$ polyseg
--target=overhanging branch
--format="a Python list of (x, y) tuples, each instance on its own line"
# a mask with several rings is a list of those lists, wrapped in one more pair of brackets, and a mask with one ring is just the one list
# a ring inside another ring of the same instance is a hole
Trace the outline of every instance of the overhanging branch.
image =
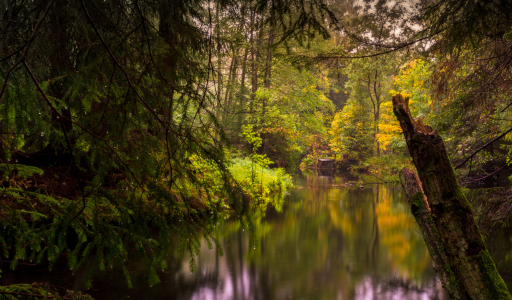
[(512, 128), (509, 129), (497, 137), (488, 142), (484, 145), (474, 152), (461, 163), (454, 168), (457, 169), (464, 165), (464, 164), (478, 153), (496, 141), (502, 138), (510, 132), (512, 131)]

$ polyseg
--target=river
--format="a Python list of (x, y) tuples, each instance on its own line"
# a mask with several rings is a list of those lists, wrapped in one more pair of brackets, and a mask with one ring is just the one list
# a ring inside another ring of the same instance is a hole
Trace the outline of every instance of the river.
[[(202, 243), (201, 253), (196, 259), (196, 272), (191, 273), (189, 266), (190, 256), (175, 249), (167, 270), (159, 272), (162, 283), (150, 288), (147, 282), (147, 269), (145, 263), (133, 258), (129, 265), (134, 288), (128, 289), (121, 271), (115, 268), (106, 270), (94, 278), (92, 290), (85, 290), (85, 272), (78, 272), (74, 276), (63, 262), (50, 272), (43, 268), (20, 265), (15, 272), (5, 269), (0, 284), (24, 282), (44, 282), (90, 293), (95, 299), (184, 299), (211, 300), (332, 299), (411, 299), (448, 299), (431, 265), (430, 257), (402, 192), (398, 186), (375, 184), (364, 186), (346, 186), (353, 178), (329, 174), (312, 174), (296, 177), (297, 189), (290, 192), (284, 199), (256, 213), (253, 217), (254, 229), (250, 230), (241, 226), (238, 221), (227, 219), (217, 225), (216, 237), (222, 249), (222, 256), (215, 247), (210, 250), (206, 242)], [(510, 271), (512, 266), (512, 229), (506, 228), (494, 234), (487, 244), (510, 290), (512, 280)]]

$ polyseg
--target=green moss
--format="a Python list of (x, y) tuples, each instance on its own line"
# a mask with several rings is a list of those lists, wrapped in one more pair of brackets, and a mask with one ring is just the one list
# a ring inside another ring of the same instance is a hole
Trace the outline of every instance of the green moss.
[(419, 211), (423, 206), (424, 208), (423, 199), (423, 193), (420, 191), (413, 195), (413, 196), (411, 200), (411, 212), (415, 217), (419, 217)]
[[(443, 269), (448, 281), (449, 282), (443, 283), (444, 288), (449, 292), (452, 297), (456, 297), (460, 294), (458, 281), (449, 263), (447, 263), (443, 266), (439, 266)], [(416, 219), (421, 216), (418, 216), (420, 209), (426, 210), (425, 204), (423, 200), (423, 194), (420, 190), (412, 197), (411, 202), (411, 210)], [(434, 241), (437, 245), (440, 255), (442, 255), (445, 253), (444, 249), (443, 244), (440, 239), (433, 220), (431, 215), (427, 213), (426, 221), (431, 229), (434, 236)]]
[[(448, 291), (449, 291), (451, 296), (456, 296), (460, 295), (459, 283), (456, 276), (455, 275), (449, 262), (446, 262), (445, 266), (444, 264), (444, 269), (447, 277), (450, 284), (450, 286), (444, 286), (444, 288)], [(438, 246), (439, 251), (443, 256), (446, 253), (443, 246), (443, 243), (440, 241), (438, 233), (436, 229), (433, 225), (433, 221), (431, 217), (427, 218), (432, 225), (432, 227), (433, 233)]]
[[(456, 277), (451, 268), (450, 264), (448, 263), (447, 263), (444, 268), (449, 281), (451, 285), (451, 288), (454, 288), (458, 290), (458, 282)], [(446, 286), (445, 288), (447, 288)]]
[[(456, 297), (460, 294), (459, 283), (455, 275), (449, 262), (445, 262), (444, 269), (450, 286), (443, 286), (449, 292), (452, 297)], [(433, 235), (438, 246), (439, 252), (442, 255), (446, 255), (443, 244), (439, 237), (439, 235), (435, 226), (431, 215), (427, 216), (427, 220), (431, 225)]]
[(412, 198), (412, 203), (417, 206), (420, 207), (421, 207), (423, 198), (423, 194), (420, 190), (419, 192), (415, 193)]
[(480, 252), (478, 259), (480, 268), (483, 275), (482, 281), (488, 288), (488, 290), (491, 294), (489, 299), (512, 299), (506, 285), (503, 280), (499, 274), (491, 257), (488, 251), (485, 249)]
[(463, 191), (458, 183), (454, 186), (454, 192), (452, 195), (454, 199), (454, 204), (457, 206), (456, 209), (460, 209), (465, 211), (472, 212), (472, 208)]

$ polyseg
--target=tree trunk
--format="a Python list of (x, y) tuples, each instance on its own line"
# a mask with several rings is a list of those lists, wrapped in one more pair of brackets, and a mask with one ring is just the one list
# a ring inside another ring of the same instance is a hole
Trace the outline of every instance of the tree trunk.
[[(166, 67), (160, 69), (164, 77), (162, 78), (165, 82), (162, 83), (163, 86), (170, 86), (171, 88), (169, 92), (162, 95), (168, 99), (169, 99), (169, 104), (167, 111), (162, 108), (161, 114), (165, 116), (168, 122), (173, 125), (174, 103), (175, 86), (177, 85), (177, 80), (178, 54), (175, 49), (179, 46), (178, 37), (175, 31), (176, 24), (173, 23), (176, 21), (172, 8), (168, 2), (162, 1), (160, 5), (159, 14), (159, 25), (158, 30), (166, 42), (166, 51), (163, 56), (162, 61), (158, 63)], [(166, 91), (168, 88), (162, 88), (161, 91)]]
[[(218, 3), (216, 6), (216, 29), (217, 51), (217, 101), (215, 109), (215, 118), (221, 125), (221, 113), (223, 80), (223, 77), (221, 63), (222, 50), (221, 43), (221, 39), (220, 16), (220, 11)], [(216, 129), (215, 134), (215, 139), (217, 142), (221, 139), (219, 133)]]
[[(72, 64), (70, 60), (71, 55), (67, 48), (68, 39), (65, 27), (66, 27), (67, 17), (64, 10), (60, 9), (67, 4), (63, 1), (56, 1), (52, 6), (49, 12), (50, 22), (50, 27), (53, 40), (51, 41), (54, 46), (49, 57), (51, 66), (49, 71), (50, 73), (50, 77), (54, 79), (61, 78), (60, 80), (52, 80), (54, 81), (50, 86), (50, 90), (53, 97), (57, 98), (66, 103), (70, 100), (65, 96), (70, 84), (69, 79), (66, 78), (66, 74), (70, 74), (73, 70)], [(73, 125), (72, 120), (72, 115), (68, 104), (66, 104), (66, 108), (60, 112), (67, 118), (63, 119), (58, 119), (56, 114), (52, 111), (52, 121), (62, 125), (61, 129), (67, 132), (71, 132)], [(63, 144), (56, 147), (67, 148)], [(72, 139), (71, 144), (74, 144), (74, 139)], [(56, 141), (54, 145), (59, 145)]]
[(254, 43), (255, 25), (255, 14), (256, 13), (252, 12), (251, 17), (251, 33), (250, 37), (251, 51), (251, 83), (252, 89), (251, 87), (250, 106), (250, 112), (252, 115), (253, 111), (253, 104), (257, 87), (257, 67), (256, 60), (258, 55), (256, 51)]
[(237, 74), (238, 64), (238, 50), (234, 50), (232, 58), (228, 76), (227, 75), (228, 81), (226, 85), (226, 90), (224, 100), (226, 110), (223, 117), (223, 125), (225, 131), (229, 137), (230, 142), (234, 142), (233, 141), (235, 135), (236, 128), (234, 128), (234, 111), (236, 110), (233, 104), (233, 99), (235, 79)]
[[(408, 98), (404, 98), (399, 94), (393, 97), (393, 109), (403, 131), (410, 154), (417, 169), (431, 214), (432, 223), (437, 233), (436, 241), (440, 250), (444, 250), (446, 257), (446, 262), (444, 266), (448, 279), (461, 299), (512, 299), (503, 280), (497, 272), (495, 264), (486, 248), (473, 216), (472, 210), (457, 181), (443, 142), (440, 136), (428, 126), (424, 125), (420, 120), (414, 120), (411, 116), (408, 105)], [(416, 194), (415, 198), (419, 198), (421, 194)]]
[(374, 138), (376, 142), (376, 153), (378, 158), (380, 155), (380, 144), (378, 138), (379, 129), (378, 127), (380, 115), (381, 96), (378, 91), (380, 90), (380, 80), (377, 88), (378, 69), (375, 72), (373, 83), (373, 92), (375, 96), (375, 100), (372, 95), (371, 85), (372, 81), (371, 77), (372, 77), (371, 73), (368, 74), (368, 83), (367, 87), (369, 95), (371, 101), (373, 106), (374, 122), (375, 129), (374, 130)]
[(419, 227), (433, 262), (433, 267), (438, 275), (443, 286), (447, 291), (452, 299), (463, 299), (460, 294), (456, 284), (452, 283), (450, 280), (453, 274), (449, 268), (445, 268), (445, 266), (449, 266), (445, 252), (438, 242), (437, 237), (438, 233), (434, 224), (429, 206), (428, 201), (421, 186), (421, 183), (416, 173), (408, 168), (403, 168), (400, 172), (400, 180), (403, 188), (407, 196), (412, 213)]
[[(242, 64), (241, 77), (240, 90), (238, 98), (237, 120), (237, 124), (236, 126), (237, 130), (241, 130), (242, 122), (242, 111), (246, 111), (247, 109), (246, 104), (246, 88), (245, 84), (247, 69), (247, 62), (249, 50), (249, 46), (247, 46), (244, 51), (244, 56)], [(236, 144), (240, 144), (240, 135), (236, 135)]]
[(270, 28), (269, 31), (268, 41), (267, 48), (267, 55), (266, 59), (265, 72), (264, 85), (266, 88), (270, 88), (270, 84), (272, 72), (272, 58), (273, 54), (272, 49), (272, 45), (274, 41), (274, 32), (273, 28)]

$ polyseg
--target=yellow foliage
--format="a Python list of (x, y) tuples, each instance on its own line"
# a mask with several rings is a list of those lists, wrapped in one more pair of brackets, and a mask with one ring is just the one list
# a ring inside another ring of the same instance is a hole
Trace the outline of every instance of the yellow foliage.
[(392, 101), (387, 101), (381, 104), (381, 114), (380, 121), (378, 125), (379, 132), (377, 135), (377, 139), (379, 142), (379, 144), (383, 150), (387, 150), (391, 143), (395, 139), (403, 139), (402, 131), (398, 122), (392, 111)]
[(432, 101), (428, 92), (430, 88), (425, 83), (430, 75), (429, 69), (425, 61), (418, 59), (408, 63), (404, 66), (399, 75), (393, 77), (394, 82), (393, 84), (396, 88), (389, 91), (391, 95), (401, 94), (405, 97), (409, 97), (410, 101), (409, 104), (414, 117), (420, 109), (431, 106)]

